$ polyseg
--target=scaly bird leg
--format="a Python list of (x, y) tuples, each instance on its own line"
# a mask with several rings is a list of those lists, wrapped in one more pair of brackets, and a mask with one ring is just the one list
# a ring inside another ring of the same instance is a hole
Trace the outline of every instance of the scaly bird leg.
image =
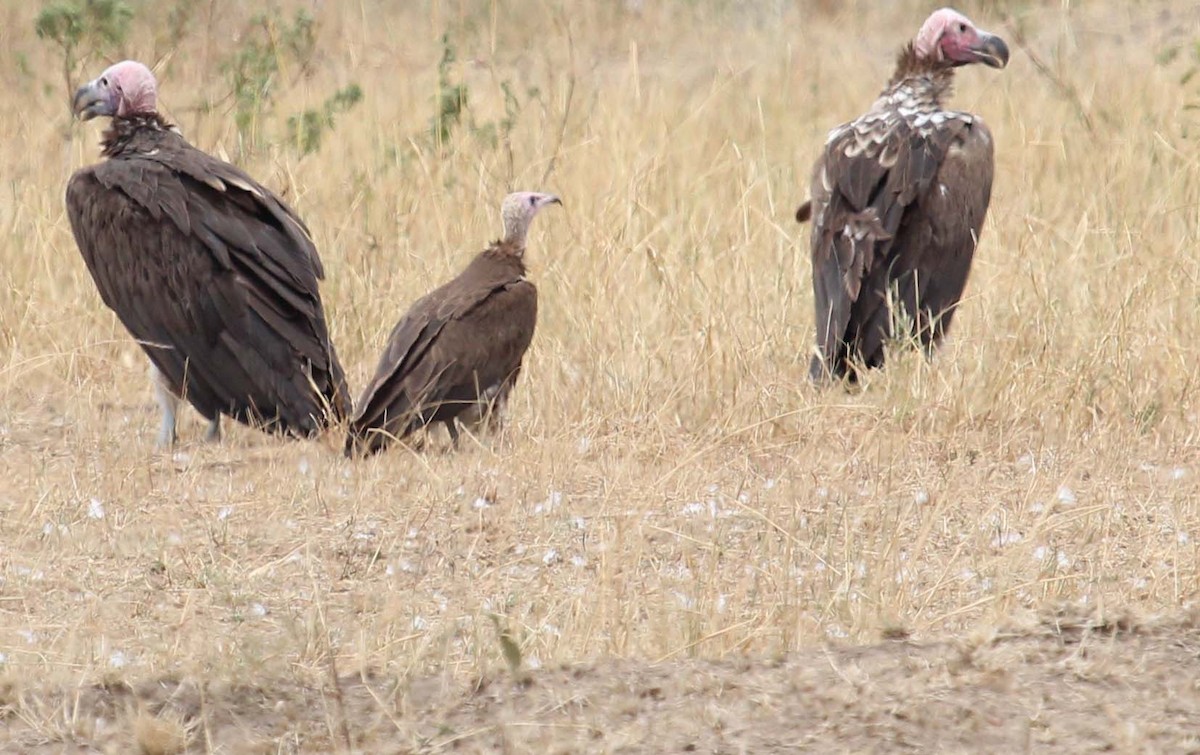
[[(165, 376), (152, 364), (150, 371), (155, 390), (155, 398), (162, 412), (160, 430), (155, 445), (158, 450), (166, 450), (177, 444), (177, 416), (182, 400), (176, 392), (170, 387)], [(204, 437), (205, 442), (215, 443), (221, 441), (220, 416), (219, 412), (209, 422)]]
[(507, 426), (508, 414), (508, 391), (501, 391), (491, 406), (487, 418), (487, 427), (490, 432), (497, 435), (503, 435)]
[(485, 419), (485, 428), (494, 439), (495, 443), (502, 447), (509, 447), (513, 439), (512, 435), (509, 431), (508, 422), (509, 417), (508, 410), (508, 390), (502, 390), (493, 402)]
[(152, 363), (150, 371), (155, 393), (155, 398), (161, 410), (161, 421), (160, 428), (155, 445), (158, 450), (166, 450), (172, 447), (177, 442), (176, 427), (177, 413), (180, 402), (179, 398), (168, 385), (165, 377)]
[(206, 431), (204, 437), (205, 442), (214, 443), (219, 443), (222, 439), (220, 426), (221, 416), (218, 412), (209, 423)]

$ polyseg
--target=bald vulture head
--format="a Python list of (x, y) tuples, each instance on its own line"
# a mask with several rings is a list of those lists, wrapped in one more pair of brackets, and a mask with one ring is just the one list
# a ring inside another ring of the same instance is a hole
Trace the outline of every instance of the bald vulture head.
[(1004, 40), (993, 34), (977, 29), (971, 20), (961, 13), (951, 8), (943, 8), (932, 13), (922, 26), (913, 41), (913, 47), (919, 59), (941, 62), (953, 67), (977, 63), (1000, 69), (1005, 67), (1009, 59), (1009, 50)]
[(76, 116), (85, 121), (98, 116), (125, 117), (141, 114), (152, 114), (156, 112), (157, 88), (155, 77), (148, 67), (138, 61), (126, 60), (110, 66), (99, 77), (77, 89), (73, 101), (73, 111)]
[(515, 192), (506, 196), (502, 203), (501, 212), (504, 228), (503, 242), (524, 249), (528, 228), (534, 216), (544, 207), (551, 204), (562, 204), (560, 198), (551, 194), (532, 192)]

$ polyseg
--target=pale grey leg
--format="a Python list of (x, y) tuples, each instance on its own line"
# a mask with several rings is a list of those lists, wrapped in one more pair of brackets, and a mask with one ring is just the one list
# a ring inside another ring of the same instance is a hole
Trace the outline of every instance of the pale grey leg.
[(508, 406), (509, 390), (503, 390), (497, 398), (488, 417), (487, 427), (490, 434), (501, 447), (508, 447), (512, 441), (512, 436), (508, 429), (508, 421), (509, 417)]
[(169, 387), (165, 378), (155, 366), (151, 363), (150, 372), (155, 392), (155, 398), (161, 410), (161, 421), (159, 433), (155, 445), (160, 450), (170, 449), (177, 441), (176, 429), (177, 413), (181, 402), (179, 398)]
[(497, 398), (488, 417), (488, 431), (498, 434), (503, 433), (507, 425), (508, 415), (508, 392), (504, 390)]
[(477, 403), (459, 417), (465, 428), (476, 435), (495, 433), (503, 429), (507, 413), (507, 401), (510, 388), (507, 382), (491, 386), (480, 394)]
[(219, 443), (221, 439), (221, 431), (220, 427), (221, 415), (217, 414), (209, 423), (204, 436), (204, 441), (212, 443)]

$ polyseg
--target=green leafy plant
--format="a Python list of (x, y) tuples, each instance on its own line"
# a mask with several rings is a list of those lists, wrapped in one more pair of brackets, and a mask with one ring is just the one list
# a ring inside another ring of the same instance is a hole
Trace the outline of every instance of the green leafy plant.
[(197, 3), (182, 0), (182, 1), (172, 5), (167, 15), (165, 25), (165, 37), (164, 42), (171, 47), (178, 47), (191, 27), (194, 15), (198, 7)]
[[(1200, 40), (1195, 40), (1184, 44), (1174, 44), (1159, 51), (1155, 59), (1157, 64), (1164, 67), (1182, 63), (1182, 71), (1179, 76), (1179, 82), (1182, 87), (1186, 87), (1191, 84), (1200, 70)], [(1187, 111), (1200, 110), (1200, 102), (1192, 98), (1184, 104), (1183, 109)], [(1185, 136), (1189, 129), (1184, 125)]]
[(301, 8), (289, 22), (275, 9), (269, 13), (256, 15), (251, 19), (240, 47), (224, 60), (221, 67), (228, 81), (233, 102), (235, 123), (242, 141), (253, 143), (256, 123), (272, 106), (280, 77), (290, 82), (310, 72), (316, 49), (316, 22), (311, 14)]
[(304, 155), (317, 151), (320, 147), (324, 133), (334, 128), (336, 116), (348, 111), (360, 102), (363, 96), (362, 89), (356, 84), (350, 84), (336, 92), (324, 102), (320, 109), (307, 109), (300, 113), (289, 117), (287, 123), (289, 141)]
[[(504, 104), (504, 117), (496, 121), (480, 122), (476, 120), (470, 106), (470, 93), (467, 84), (454, 78), (453, 74), (454, 64), (459, 57), (448, 33), (442, 36), (442, 55), (438, 65), (438, 92), (435, 114), (429, 124), (429, 137), (438, 152), (445, 150), (455, 130), (461, 127), (481, 143), (494, 149), (502, 144), (510, 151), (510, 135), (517, 123), (524, 106), (518, 87), (509, 79), (498, 80), (498, 85)], [(529, 87), (524, 92), (525, 102), (541, 96), (538, 87)], [(493, 78), (498, 78), (493, 68)]]
[(1181, 77), (1181, 83), (1185, 85), (1189, 83), (1200, 71), (1200, 41), (1194, 41), (1190, 48), (1190, 60), (1187, 68)]
[(449, 142), (452, 129), (460, 123), (468, 105), (468, 90), (466, 84), (453, 82), (451, 77), (452, 67), (457, 58), (456, 50), (450, 41), (449, 34), (443, 34), (442, 39), (443, 53), (438, 65), (438, 94), (437, 111), (430, 124), (430, 136), (435, 146), (440, 149)]
[[(517, 122), (523, 107), (520, 99), (512, 82), (506, 79), (499, 84), (504, 100), (505, 116), (498, 121), (479, 124), (472, 123), (472, 130), (479, 139), (490, 146), (495, 147), (502, 143), (507, 144), (511, 133)], [(527, 99), (535, 99), (541, 92), (535, 87), (530, 87), (526, 93)]]
[(126, 37), (133, 14), (132, 8), (123, 0), (55, 0), (44, 7), (35, 19), (35, 32), (40, 39), (54, 43), (61, 49), (63, 79), (69, 97), (73, 94), (77, 68), (81, 61), (79, 54), (80, 49), (97, 50), (111, 49), (120, 45)]
[(490, 612), (488, 615), (497, 633), (497, 638), (501, 648), (501, 653), (513, 677), (519, 680), (523, 679), (526, 675), (522, 668), (523, 656), (519, 642), (501, 621), (501, 616)]

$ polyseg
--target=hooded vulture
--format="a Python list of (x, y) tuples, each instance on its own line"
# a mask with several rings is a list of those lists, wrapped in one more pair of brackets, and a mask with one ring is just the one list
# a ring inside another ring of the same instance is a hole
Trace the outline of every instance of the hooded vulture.
[(830, 377), (855, 379), (855, 366), (876, 367), (883, 365), (885, 344), (894, 337), (913, 337), (931, 354), (947, 331), (962, 295), (989, 202), (993, 175), (993, 146), (990, 131), (979, 116), (945, 109), (955, 67), (977, 63), (1003, 69), (1010, 53), (1003, 39), (977, 29), (969, 19), (952, 9), (940, 9), (927, 18), (914, 40), (901, 51), (891, 80), (866, 114), (831, 131), (813, 173), (810, 202), (797, 209), (797, 221), (812, 219), (811, 245), (817, 344), (809, 371), (814, 382)]
[(269, 431), (309, 437), (349, 413), (349, 392), (330, 338), (318, 286), (324, 270), (306, 226), (279, 197), (233, 166), (192, 147), (156, 110), (156, 82), (150, 70), (139, 62), (127, 61), (115, 64), (75, 93), (72, 110), (83, 121), (102, 115), (112, 119), (102, 141), (103, 162), (77, 171), (67, 185), (66, 205), (74, 237), (104, 303), (113, 310), (150, 358), (163, 418), (157, 444), (169, 447), (175, 440), (176, 411), (181, 399), (190, 402), (209, 422), (208, 439), (219, 439), (221, 414)]
[(392, 331), (373, 379), (360, 397), (345, 446), (346, 456), (374, 454), (392, 443), (436, 422), (444, 423), (455, 445), (458, 441), (457, 420), (474, 426), (491, 422), (504, 407), (534, 333), (537, 313), (537, 291), (527, 277), (523, 259), (529, 223), (544, 206), (562, 203), (557, 196), (530, 192), (508, 194), (501, 207), (505, 236), (476, 256), (459, 276), (416, 301)]

